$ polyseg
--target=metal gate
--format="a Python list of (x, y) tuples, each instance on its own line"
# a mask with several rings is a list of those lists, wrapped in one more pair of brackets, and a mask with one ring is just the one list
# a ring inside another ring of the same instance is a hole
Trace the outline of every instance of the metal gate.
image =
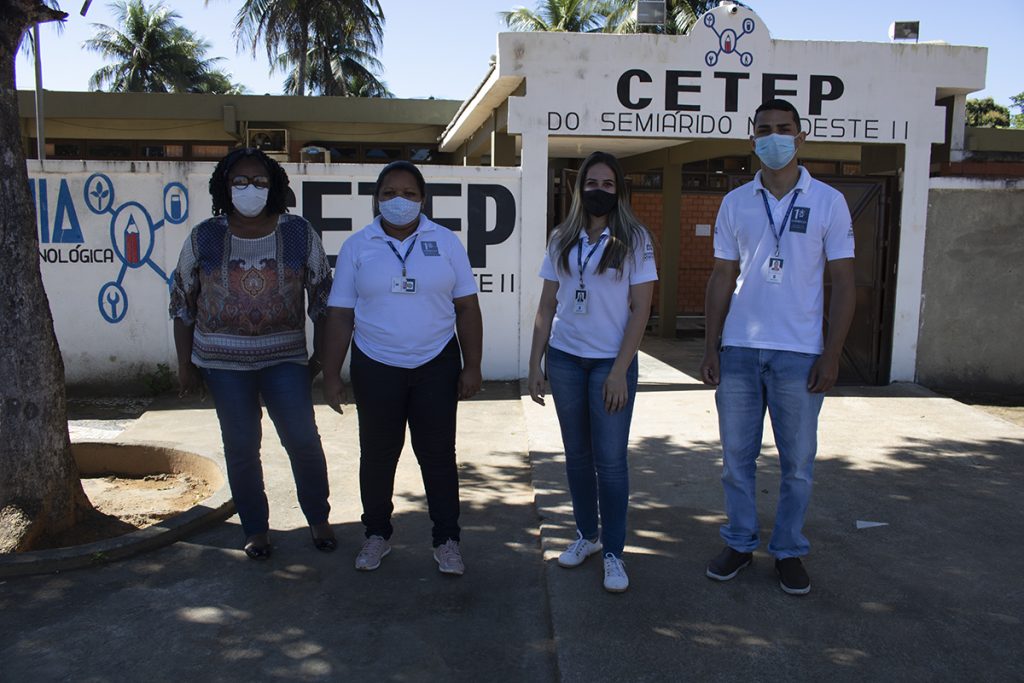
[[(897, 205), (894, 178), (820, 178), (844, 194), (851, 212), (856, 248), (855, 266), (856, 310), (842, 354), (839, 382), (843, 384), (888, 384), (891, 359), (893, 310), (898, 252)], [(825, 313), (827, 321), (831, 284), (826, 268), (825, 281)]]

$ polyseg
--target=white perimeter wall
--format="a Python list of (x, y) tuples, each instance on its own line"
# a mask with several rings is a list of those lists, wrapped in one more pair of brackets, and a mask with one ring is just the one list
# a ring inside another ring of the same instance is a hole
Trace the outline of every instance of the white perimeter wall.
[[(125, 385), (126, 390), (164, 363), (176, 368), (171, 324), (168, 318), (169, 278), (190, 228), (210, 215), (209, 179), (214, 163), (162, 162), (45, 162), (45, 171), (33, 160), (27, 165), (36, 207), (41, 269), (69, 385)], [(480, 291), (485, 331), (483, 370), (485, 379), (512, 379), (520, 376), (520, 300), (521, 270), (520, 169), (508, 168), (422, 166), (432, 197), (429, 216), (454, 228), (469, 251)], [(376, 165), (284, 164), (296, 202), (292, 212), (307, 217), (321, 232), (327, 254), (336, 255), (346, 237), (372, 220), (371, 189), (381, 167)]]

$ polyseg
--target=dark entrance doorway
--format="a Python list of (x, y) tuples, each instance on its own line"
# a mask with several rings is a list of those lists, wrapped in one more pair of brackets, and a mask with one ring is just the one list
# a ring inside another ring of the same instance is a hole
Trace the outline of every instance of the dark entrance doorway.
[[(856, 250), (855, 267), (857, 305), (853, 322), (844, 347), (840, 370), (839, 382), (845, 384), (887, 384), (889, 380), (892, 342), (892, 324), (898, 244), (895, 182), (893, 178), (858, 178), (843, 177), (821, 179), (843, 193), (850, 209), (855, 237)], [(825, 281), (826, 317), (831, 287), (826, 269)]]

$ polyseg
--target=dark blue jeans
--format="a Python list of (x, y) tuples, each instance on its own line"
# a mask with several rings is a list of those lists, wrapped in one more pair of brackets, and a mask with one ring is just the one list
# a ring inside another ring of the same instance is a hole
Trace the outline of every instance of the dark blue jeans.
[(289, 456), (299, 503), (308, 523), (314, 525), (327, 522), (330, 510), (326, 461), (314, 417), (309, 370), (306, 366), (294, 363), (281, 363), (261, 370), (245, 371), (202, 369), (202, 374), (213, 398), (221, 428), (229, 483), (244, 533), (248, 536), (268, 532), (269, 510), (260, 458), (261, 436), (261, 396), (281, 441)]
[(451, 539), (458, 541), (460, 537), (459, 517), (460, 513), (459, 486), (455, 447), (458, 379), (461, 369), (461, 353), (454, 337), (438, 356), (419, 367), (408, 369), (383, 364), (368, 357), (353, 342), (350, 368), (353, 391), (358, 413), (360, 448), (360, 490), (363, 508), (362, 520), (366, 536), (377, 535), (387, 539), (392, 533), (393, 492), (396, 469), (404, 445), (407, 424), (424, 485), (430, 518), (433, 522), (432, 539), (435, 547)]
[(621, 556), (625, 542), (629, 489), (627, 451), (630, 426), (638, 379), (638, 360), (634, 358), (627, 371), (628, 401), (623, 409), (615, 413), (608, 413), (604, 406), (603, 386), (615, 359), (590, 359), (577, 356), (549, 347), (547, 351), (547, 371), (562, 435), (566, 461), (566, 471), (577, 529), (587, 540), (596, 540), (598, 536), (598, 517), (600, 513), (601, 537), (604, 552)]

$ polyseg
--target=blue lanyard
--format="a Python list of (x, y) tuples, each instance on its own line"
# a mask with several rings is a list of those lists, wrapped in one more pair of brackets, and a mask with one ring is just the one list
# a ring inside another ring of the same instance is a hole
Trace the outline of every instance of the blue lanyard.
[(418, 237), (418, 233), (413, 236), (404, 256), (401, 256), (391, 241), (385, 238), (386, 243), (402, 265), (402, 277), (406, 277), (406, 261), (409, 257), (412, 251)]
[(583, 238), (581, 237), (578, 243), (577, 260), (579, 271), (579, 285), (580, 289), (585, 289), (583, 277), (583, 273), (591, 258), (607, 236), (607, 234), (602, 234), (596, 243), (590, 249), (584, 261), (582, 256), (583, 246)]
[(781, 238), (784, 232), (790, 217), (791, 213), (800, 190), (795, 190), (791, 201), (782, 222), (781, 227), (777, 233), (772, 213), (767, 198), (767, 190), (761, 189), (762, 197), (772, 234), (775, 240), (776, 248), (774, 254), (777, 258), (780, 254), (780, 248)]

